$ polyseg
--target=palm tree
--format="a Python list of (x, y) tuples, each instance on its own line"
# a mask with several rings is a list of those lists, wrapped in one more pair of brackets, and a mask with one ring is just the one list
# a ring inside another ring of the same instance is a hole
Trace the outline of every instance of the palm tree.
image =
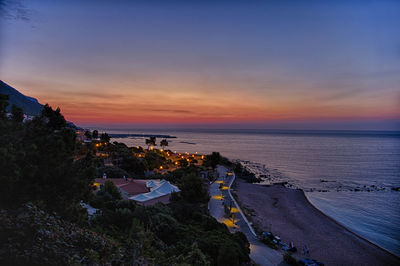
[(161, 145), (162, 149), (165, 149), (166, 145), (167, 147), (169, 143), (168, 142), (166, 139), (163, 139), (160, 143), (160, 147)]
[(151, 146), (156, 146), (156, 138), (155, 136), (151, 136), (150, 138), (145, 140), (147, 147), (148, 145), (148, 150), (149, 150)]
[(109, 143), (110, 139), (111, 139), (109, 135), (106, 133), (102, 133), (100, 137), (101, 142), (104, 142)]
[(93, 130), (92, 135), (93, 139), (97, 139), (98, 137), (98, 130)]

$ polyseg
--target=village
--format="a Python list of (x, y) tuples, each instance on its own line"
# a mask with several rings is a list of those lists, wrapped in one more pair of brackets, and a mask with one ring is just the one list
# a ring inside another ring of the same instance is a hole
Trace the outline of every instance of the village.
[[(162, 139), (158, 145), (162, 148), (156, 149), (157, 141), (156, 137), (152, 136), (145, 140), (146, 148), (139, 146), (129, 148), (125, 144), (119, 143), (110, 143), (110, 136), (106, 133), (98, 134), (97, 129), (92, 132), (79, 128), (75, 130), (78, 139), (88, 150), (92, 150), (97, 159), (100, 170), (93, 183), (94, 193), (97, 193), (100, 189), (101, 185), (108, 181), (112, 182), (118, 189), (123, 199), (127, 199), (132, 200), (141, 205), (146, 206), (152, 205), (158, 203), (168, 204), (170, 202), (172, 193), (176, 193), (180, 192), (178, 186), (162, 178), (166, 175), (182, 167), (193, 165), (200, 169), (199, 173), (206, 187), (218, 172), (211, 166), (204, 166), (205, 155), (186, 152), (182, 153), (167, 149), (169, 143), (166, 138)], [(143, 170), (141, 174), (135, 168), (134, 175), (124, 162), (128, 160), (135, 161), (137, 168)], [(86, 203), (84, 206), (89, 209), (89, 214), (94, 211)], [(129, 154), (125, 153), (129, 150)]]

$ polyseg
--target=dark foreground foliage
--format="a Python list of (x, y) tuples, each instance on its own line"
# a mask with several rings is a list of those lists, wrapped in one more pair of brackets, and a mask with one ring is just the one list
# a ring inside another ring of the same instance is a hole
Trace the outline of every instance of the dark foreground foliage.
[[(153, 264), (166, 265), (179, 265), (183, 264), (196, 265), (240, 265), (249, 262), (249, 244), (245, 236), (241, 233), (231, 234), (225, 225), (219, 223), (207, 213), (206, 201), (192, 201), (193, 197), (175, 196), (175, 201), (168, 205), (158, 204), (146, 207), (138, 205), (129, 200), (121, 200), (116, 194), (111, 182), (101, 188), (100, 192), (92, 199), (91, 204), (100, 210), (91, 221), (91, 225), (97, 232), (106, 234), (124, 242), (125, 246), (140, 247), (136, 249), (135, 255), (144, 257)], [(188, 173), (192, 179), (195, 173)], [(187, 190), (192, 191), (193, 187)], [(180, 188), (185, 191), (185, 187)]]
[(72, 223), (63, 220), (47, 213), (31, 204), (27, 204), (14, 211), (0, 210), (0, 237), (2, 240), (0, 243), (0, 265), (65, 265), (84, 264), (97, 265), (122, 262), (126, 251), (120, 247), (117, 243), (102, 235), (87, 229), (83, 229)]
[[(94, 155), (90, 147), (76, 140), (76, 135), (73, 129), (69, 128), (59, 109), (53, 110), (48, 104), (44, 107), (42, 114), (31, 121), (23, 123), (21, 119), (21, 110), (14, 109), (11, 118), (7, 118), (5, 110), (8, 97), (0, 95), (0, 248), (0, 265), (155, 265), (243, 265), (249, 262), (249, 243), (242, 233), (231, 234), (225, 225), (219, 223), (208, 214), (207, 205), (209, 198), (205, 185), (199, 175), (199, 169), (193, 166), (179, 169), (164, 177), (178, 185), (181, 190), (181, 194), (174, 194), (172, 203), (168, 205), (159, 204), (147, 207), (141, 206), (130, 200), (123, 200), (113, 182), (106, 182), (95, 196), (92, 192), (93, 179), (100, 173), (120, 175), (142, 176), (143, 170), (158, 167), (165, 159), (156, 152), (149, 152), (142, 162), (131, 156), (134, 149), (118, 143), (110, 144), (108, 135), (102, 134), (99, 139), (106, 144), (100, 148), (110, 153), (121, 170), (106, 168)], [(86, 210), (81, 207), (80, 201), (88, 202), (99, 211), (89, 219)], [(209, 161), (212, 168), (221, 160), (219, 154), (214, 154)], [(94, 133), (89, 137), (98, 138)]]

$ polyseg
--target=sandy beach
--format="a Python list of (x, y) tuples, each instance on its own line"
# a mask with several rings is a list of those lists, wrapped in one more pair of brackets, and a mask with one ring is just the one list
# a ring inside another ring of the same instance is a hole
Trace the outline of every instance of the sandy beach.
[(294, 255), (297, 259), (304, 258), (302, 251), (304, 244), (308, 247), (310, 254), (310, 258), (315, 259), (322, 262), (326, 265), (400, 265), (400, 259), (397, 257), (351, 232), (317, 209), (309, 202), (301, 190), (290, 189), (280, 185), (264, 186), (247, 183), (240, 179), (236, 179), (235, 183), (234, 192), (238, 195), (241, 206), (254, 210), (253, 214), (250, 218), (257, 227), (265, 231), (271, 230), (273, 234), (280, 236), (282, 240), (287, 243), (293, 241), (298, 250)]

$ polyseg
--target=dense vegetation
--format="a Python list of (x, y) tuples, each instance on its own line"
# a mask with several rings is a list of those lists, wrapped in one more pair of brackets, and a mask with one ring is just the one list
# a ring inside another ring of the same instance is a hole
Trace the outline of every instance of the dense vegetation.
[[(219, 223), (208, 214), (207, 205), (209, 198), (206, 187), (199, 175), (200, 168), (192, 165), (178, 169), (162, 177), (178, 185), (182, 193), (172, 195), (173, 201), (168, 205), (159, 204), (148, 207), (143, 207), (130, 200), (123, 200), (113, 182), (106, 182), (95, 196), (92, 192), (92, 184), (95, 177), (105, 171), (117, 175), (141, 176), (144, 170), (155, 168), (165, 160), (157, 151), (146, 153), (146, 157), (140, 160), (132, 155), (132, 149), (121, 143), (110, 143), (108, 135), (100, 135), (101, 141), (107, 143), (100, 150), (110, 152), (118, 167), (108, 167), (96, 157), (92, 144), (85, 144), (77, 140), (74, 130), (68, 126), (59, 109), (54, 110), (48, 105), (44, 106), (42, 113), (31, 121), (22, 122), (21, 115), (22, 111), (14, 106), (11, 117), (6, 117), (7, 97), (0, 95), (0, 194), (0, 265), (32, 265), (111, 264), (115, 265), (134, 264), (185, 265), (241, 265), (249, 262), (249, 243), (242, 233), (231, 234), (225, 225)], [(99, 209), (94, 216), (88, 219), (87, 212), (79, 205), (82, 200)], [(91, 137), (97, 138), (98, 132), (92, 132)]]
[(79, 201), (87, 199), (90, 195), (90, 190), (95, 170), (90, 155), (78, 160), (74, 160), (76, 141), (75, 131), (66, 127), (66, 122), (59, 109), (53, 110), (50, 106), (46, 105), (43, 110), (41, 116), (37, 117), (31, 121), (24, 123), (16, 119), (7, 119), (3, 116), (0, 122), (0, 169), (2, 169), (0, 173), (0, 201), (1, 207), (14, 207), (26, 202), (31, 201), (48, 210), (57, 212), (62, 215), (76, 208)]

